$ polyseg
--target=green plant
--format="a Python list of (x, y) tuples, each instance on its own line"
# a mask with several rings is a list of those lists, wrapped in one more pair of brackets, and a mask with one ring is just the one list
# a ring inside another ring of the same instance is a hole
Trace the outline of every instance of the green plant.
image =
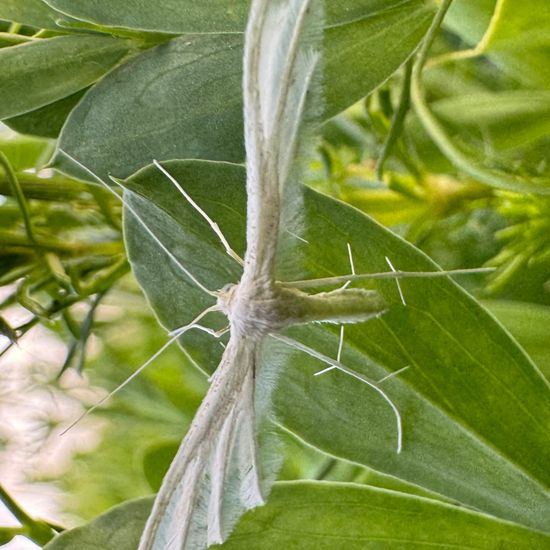
[[(546, 318), (548, 263), (546, 226), (549, 81), (544, 55), (550, 18), (544, 1), (530, 0), (512, 8), (512, 1), (455, 0), (437, 35), (450, 1), (339, 1), (327, 3), (323, 48), (325, 105), (315, 118), (323, 137), (318, 151), (304, 151), (306, 182), (299, 230), (281, 236), (277, 279), (285, 281), (344, 275), (350, 271), (348, 244), (357, 273), (387, 271), (386, 256), (398, 270), (425, 272), (435, 267), (422, 248), (446, 268), (498, 266), (490, 278), (463, 279), (473, 294), (505, 321), (548, 374), (547, 351), (531, 325)], [(4, 144), (2, 192), (9, 196), (2, 208), (1, 282), (17, 283), (3, 306), (18, 302), (35, 315), (25, 326), (2, 325), (13, 343), (37, 323), (61, 318), (72, 343), (63, 368), (84, 366), (86, 344), (100, 300), (125, 284), (127, 264), (121, 241), (120, 207), (110, 193), (96, 186), (70, 156), (104, 179), (112, 172), (131, 193), (126, 198), (162, 236), (162, 241), (209, 290), (240, 279), (240, 271), (200, 215), (150, 162), (168, 159), (170, 173), (218, 225), (240, 257), (244, 252), (246, 198), (241, 95), (242, 32), (249, 2), (188, 4), (164, 1), (160, 6), (115, 1), (104, 6), (76, 0), (18, 0), (0, 5), (0, 18), (7, 20), (0, 53), (2, 116), (13, 129), (35, 136)], [(382, 384), (403, 417), (403, 452), (395, 453), (395, 419), (386, 402), (368, 387), (338, 372), (312, 377), (322, 366), (318, 357), (335, 358), (341, 329), (330, 325), (291, 327), (284, 334), (302, 344), (302, 352), (275, 339), (264, 342), (261, 376), (278, 381), (271, 398), (275, 429), (286, 445), (281, 479), (294, 480), (278, 483), (267, 505), (246, 515), (225, 545), (231, 548), (327, 547), (334, 548), (398, 547), (404, 543), (490, 548), (550, 548), (548, 472), (549, 387), (539, 369), (481, 303), (448, 278), (401, 280), (406, 306), (393, 279), (368, 282), (389, 306), (386, 314), (365, 324), (346, 326), (342, 362), (373, 381), (409, 367)], [(185, 325), (211, 302), (179, 273), (139, 223), (127, 211), (124, 230), (126, 248), (133, 271), (164, 328)], [(136, 548), (151, 502), (145, 498), (119, 507), (87, 525), (53, 538), (47, 548)], [(179, 339), (189, 362), (212, 374), (224, 350), (206, 334), (189, 332)], [(174, 451), (174, 436), (151, 442), (143, 461), (149, 482), (155, 490)], [(57, 153), (50, 165), (65, 174), (39, 178), (23, 170), (43, 166), (53, 138), (57, 138)], [(341, 198), (393, 228), (393, 233), (363, 214), (327, 196)], [(75, 322), (72, 307), (82, 302), (90, 304), (80, 324)], [(223, 327), (221, 318), (213, 318), (212, 330)], [(303, 354), (304, 347), (317, 353), (317, 358)], [(129, 419), (143, 422), (137, 409)], [(518, 300), (540, 304), (530, 309)]]

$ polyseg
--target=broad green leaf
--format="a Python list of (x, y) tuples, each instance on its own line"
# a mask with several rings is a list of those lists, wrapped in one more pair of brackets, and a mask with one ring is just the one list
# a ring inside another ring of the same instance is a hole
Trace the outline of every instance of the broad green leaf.
[(292, 547), (306, 550), (327, 549), (356, 550), (380, 548), (396, 549), (429, 547), (442, 548), (515, 549), (550, 548), (550, 536), (530, 530), (477, 513), (424, 498), (406, 495), (396, 492), (345, 484), (312, 482), (308, 483), (283, 483), (275, 487), (269, 504), (246, 515), (226, 543), (217, 547), (231, 550), (258, 548), (265, 550), (275, 550)]
[(57, 138), (65, 121), (70, 113), (78, 103), (84, 94), (86, 90), (81, 90), (73, 94), (62, 99), (33, 111), (11, 118), (5, 119), (3, 122), (8, 126), (19, 133), (51, 138)]
[[(302, 439), (325, 452), (375, 469), (499, 517), (549, 531), (550, 475), (547, 464), (550, 418), (549, 385), (521, 349), (486, 311), (450, 279), (404, 279), (401, 284), (408, 305), (401, 305), (395, 282), (387, 280), (376, 285), (392, 306), (379, 320), (346, 327), (342, 362), (374, 380), (409, 365), (408, 370), (382, 384), (401, 412), (404, 431), (404, 450), (397, 456), (395, 420), (386, 402), (368, 387), (336, 371), (317, 377), (312, 375), (326, 365), (273, 339), (266, 342), (259, 381), (264, 390), (257, 399), (262, 404), (267, 398), (264, 393), (278, 380), (272, 399), (279, 422)], [(436, 269), (426, 256), (356, 210), (310, 191), (305, 192), (301, 241), (290, 233), (282, 232), (280, 276), (284, 280), (350, 273), (346, 243), (351, 245), (357, 272), (387, 271), (385, 256), (399, 269), (422, 271)], [(204, 285), (213, 290), (239, 279), (239, 267), (223, 250), (207, 225), (155, 168), (141, 170), (126, 185), (138, 194), (127, 196), (163, 242)], [(134, 271), (160, 321), (170, 330), (185, 324), (213, 302), (187, 280), (129, 214), (126, 218), (126, 242)], [(191, 195), (217, 223), (237, 252), (243, 254), (245, 223), (244, 167), (224, 163), (182, 161), (169, 163), (169, 169)], [(291, 329), (286, 334), (329, 357), (336, 357), (339, 327), (318, 325)], [(216, 341), (201, 333), (187, 333), (180, 344), (201, 367), (211, 372), (217, 365), (222, 349)], [(224, 327), (224, 318), (212, 316), (212, 327)]]
[[(317, 482), (277, 483), (267, 505), (245, 514), (228, 541), (216, 548), (231, 550), (251, 549), (274, 550), (293, 548), (304, 550), (345, 550), (422, 548), (427, 547), (490, 550), (550, 549), (550, 536), (482, 514), (428, 499), (380, 489), (363, 487), (352, 484)], [(145, 518), (151, 507), (152, 499), (144, 498), (129, 502), (113, 509), (87, 525), (62, 534), (46, 546), (44, 550), (67, 550), (77, 548), (84, 550), (135, 550)]]
[[(251, 0), (204, 0), (200, 3), (189, 0), (164, 0), (161, 4), (145, 3), (138, 0), (113, 0), (109, 2), (90, 2), (86, 0), (44, 0), (46, 4), (57, 10), (73, 17), (96, 25), (166, 33), (175, 33), (244, 32)], [(428, 0), (338, 0), (326, 3), (325, 9), (327, 25), (332, 26), (348, 23), (368, 17), (375, 17), (385, 12), (424, 4), (433, 8), (434, 3)]]
[(126, 56), (132, 48), (129, 41), (104, 36), (84, 35), (73, 35), (40, 40), (7, 48), (0, 49), (0, 72), (2, 76), (0, 87), (0, 119), (16, 116), (39, 108), (75, 93), (96, 81)]
[(55, 30), (60, 30), (55, 22), (61, 18), (67, 19), (65, 16), (47, 5), (41, 0), (2, 0), (0, 3), (0, 19), (16, 22), (34, 27)]
[[(112, 172), (125, 177), (155, 158), (195, 158), (239, 162), (243, 160), (241, 71), (242, 39), (240, 34), (213, 34), (192, 37), (184, 36), (149, 50), (109, 75), (89, 92), (69, 118), (60, 138), (60, 147), (101, 175)], [(380, 2), (374, 2), (373, 11), (365, 9), (360, 17), (350, 18), (358, 13), (352, 9), (349, 21), (328, 27), (325, 36), (325, 74), (324, 89), (326, 100), (324, 118), (330, 117), (363, 97), (388, 78), (413, 51), (422, 37), (433, 15), (432, 3), (421, 0), (410, 0), (380, 12)], [(58, 156), (55, 164), (64, 171), (71, 172), (71, 165)], [(117, 158), (117, 167), (112, 165), (112, 158)]]
[(203, 0), (199, 3), (188, 0), (164, 0), (160, 2), (144, 2), (137, 0), (114, 0), (107, 2), (90, 2), (86, 0), (44, 0), (48, 5), (77, 19), (104, 26), (128, 28), (156, 32), (177, 33), (210, 32), (238, 32), (244, 29), (249, 7), (249, 0), (240, 0), (229, 2), (225, 0)]

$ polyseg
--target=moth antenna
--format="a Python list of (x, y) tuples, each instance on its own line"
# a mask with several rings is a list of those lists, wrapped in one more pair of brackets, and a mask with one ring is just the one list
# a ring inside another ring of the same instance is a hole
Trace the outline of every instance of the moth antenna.
[[(348, 256), (352, 275), (354, 276), (356, 275), (353, 257), (351, 246), (348, 242), (347, 244)], [(349, 280), (340, 288), (343, 290), (347, 288), (351, 283), (353, 281)]]
[(217, 306), (212, 306), (203, 311), (187, 325), (181, 327), (171, 332), (171, 338), (165, 343), (148, 359), (144, 363), (113, 390), (85, 411), (77, 418), (65, 429), (59, 435), (61, 436), (65, 434), (82, 420), (97, 409), (103, 404), (126, 386), (144, 370), (148, 366), (155, 360), (174, 342), (183, 334), (187, 331), (193, 328), (205, 328), (196, 323), (212, 311), (218, 311)]
[(228, 255), (230, 256), (238, 263), (242, 266), (244, 263), (241, 257), (232, 249), (218, 224), (211, 219), (208, 215), (191, 197), (183, 188), (176, 178), (169, 173), (157, 160), (153, 160), (153, 163), (161, 172), (178, 190), (188, 202), (207, 222), (211, 228), (218, 237)]
[(408, 365), (396, 371), (390, 373), (385, 376), (375, 383), (379, 384), (388, 380), (396, 376), (409, 369), (411, 365)]
[(364, 383), (381, 395), (391, 408), (396, 420), (397, 436), (397, 444), (396, 453), (400, 455), (402, 448), (402, 442), (403, 436), (401, 416), (396, 406), (388, 395), (372, 381), (341, 363), (337, 362), (321, 353), (295, 340), (281, 335), (271, 334), (271, 337), (311, 356), (322, 361), (332, 367), (343, 372), (348, 375)]
[(369, 273), (328, 277), (285, 282), (281, 283), (285, 286), (300, 289), (316, 288), (340, 284), (348, 281), (379, 280), (409, 278), (436, 278), (454, 275), (465, 275), (489, 273), (495, 272), (496, 268), (492, 267), (483, 267), (479, 268), (471, 268), (435, 271), (402, 271), (398, 270), (386, 272)]
[[(337, 353), (336, 362), (340, 362), (341, 359), (341, 355), (343, 347), (344, 335), (344, 325), (340, 325), (340, 333)], [(314, 376), (318, 376), (337, 368), (333, 365), (314, 373)]]
[[(398, 278), (395, 278), (395, 280), (400, 297), (402, 303), (405, 307), (407, 305), (404, 296), (400, 282)], [(390, 260), (389, 257), (385, 256), (385, 259), (390, 268), (393, 273), (396, 273), (397, 271)]]
[[(205, 327), (201, 325), (195, 324), (194, 328), (198, 329), (216, 338), (218, 338), (229, 332), (230, 328), (227, 326), (217, 331), (208, 327)], [(169, 336), (171, 336), (179, 334), (181, 330), (187, 327), (189, 325), (184, 325), (186, 326), (176, 328), (168, 333)], [(216, 305), (212, 307), (214, 308), (209, 311), (219, 311), (219, 309), (215, 309)]]
[[(59, 151), (75, 164), (83, 170), (104, 187), (120, 201), (132, 214), (135, 218), (153, 239), (156, 243), (163, 251), (189, 279), (200, 289), (211, 296), (216, 297), (215, 293), (207, 288), (194, 277), (162, 242), (139, 215), (131, 205), (101, 178), (90, 169), (72, 156), (60, 148)], [(109, 174), (109, 177), (117, 186), (122, 187), (119, 182)]]

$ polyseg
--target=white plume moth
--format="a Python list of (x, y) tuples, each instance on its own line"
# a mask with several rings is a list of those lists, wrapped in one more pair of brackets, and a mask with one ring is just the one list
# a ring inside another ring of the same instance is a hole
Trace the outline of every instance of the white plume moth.
[[(207, 288), (179, 261), (131, 206), (125, 202), (126, 206), (156, 243), (176, 264), (181, 273), (205, 292), (216, 297), (216, 304), (173, 333), (171, 339), (159, 352), (186, 331), (195, 328), (218, 334), (200, 325), (200, 321), (209, 311), (222, 311), (228, 317), (230, 337), (208, 391), (164, 479), (141, 539), (139, 550), (197, 550), (224, 541), (239, 518), (246, 511), (264, 503), (269, 489), (258, 457), (255, 397), (259, 350), (265, 337), (273, 337), (326, 363), (329, 367), (316, 374), (337, 369), (369, 385), (387, 401), (395, 415), (397, 426), (397, 452), (401, 451), (401, 422), (396, 406), (377, 385), (343, 365), (340, 360), (345, 324), (366, 321), (383, 313), (387, 306), (382, 296), (376, 291), (348, 287), (349, 283), (367, 278), (396, 278), (414, 276), (438, 277), (448, 272), (418, 273), (397, 271), (389, 261), (392, 272), (366, 275), (355, 273), (351, 248), (347, 245), (352, 275), (315, 280), (281, 283), (275, 279), (275, 264), (285, 195), (290, 192), (287, 183), (293, 171), (299, 136), (305, 113), (310, 109), (321, 57), (320, 38), (322, 15), (321, 0), (253, 0), (246, 32), (243, 79), (247, 182), (246, 254), (243, 260), (235, 253), (219, 229), (160, 163), (155, 164), (202, 216), (206, 218), (229, 255), (244, 266), (239, 283), (214, 291)], [(296, 324), (324, 321), (341, 324), (340, 343), (336, 361), (277, 332), (284, 328)], [(308, 294), (304, 290), (326, 285), (344, 285), (335, 291)], [(87, 168), (65, 153), (76, 164), (91, 174)]]

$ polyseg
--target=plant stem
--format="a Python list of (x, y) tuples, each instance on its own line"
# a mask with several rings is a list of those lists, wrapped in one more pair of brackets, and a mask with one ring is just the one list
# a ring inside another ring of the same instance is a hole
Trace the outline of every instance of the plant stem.
[(464, 152), (455, 144), (453, 139), (429, 108), (421, 86), (421, 74), (427, 60), (429, 51), (445, 15), (453, 0), (444, 0), (441, 5), (426, 35), (421, 47), (412, 73), (411, 86), (411, 99), (419, 118), (425, 129), (442, 153), (459, 169), (478, 181), (494, 187), (519, 192), (526, 192), (550, 195), (550, 187), (541, 180), (539, 185), (536, 178), (528, 178), (485, 167), (482, 163)]
[(73, 243), (51, 239), (45, 239), (41, 237), (35, 237), (35, 242), (29, 242), (28, 238), (16, 232), (10, 231), (0, 231), (0, 242), (3, 248), (12, 247), (17, 251), (25, 253), (33, 249), (37, 249), (73, 255), (90, 254), (94, 254), (111, 255), (121, 253), (123, 249), (122, 241), (88, 242), (77, 242)]
[(6, 175), (14, 196), (17, 200), (24, 223), (28, 239), (31, 243), (36, 244), (36, 241), (32, 224), (29, 206), (12, 166), (5, 154), (0, 150), (0, 165), (4, 168)]
[(26, 513), (4, 488), (0, 483), (0, 499), (8, 509), (23, 526), (27, 528), (26, 536), (27, 536), (40, 545), (44, 545), (52, 539), (55, 535), (54, 531), (45, 523), (34, 519)]
[[(88, 184), (58, 175), (46, 178), (40, 177), (36, 175), (22, 172), (18, 176), (19, 182), (26, 196), (31, 199), (62, 201), (77, 199), (82, 199), (84, 194), (91, 194), (90, 188), (94, 188), (102, 192), (107, 196), (101, 189), (93, 184)], [(0, 195), (12, 195), (12, 189), (6, 176), (0, 174)]]
[(412, 58), (406, 62), (403, 86), (401, 92), (398, 109), (394, 115), (389, 133), (384, 145), (382, 152), (377, 162), (376, 169), (376, 178), (382, 182), (384, 165), (402, 131), (404, 121), (410, 106), (410, 90), (413, 62)]

